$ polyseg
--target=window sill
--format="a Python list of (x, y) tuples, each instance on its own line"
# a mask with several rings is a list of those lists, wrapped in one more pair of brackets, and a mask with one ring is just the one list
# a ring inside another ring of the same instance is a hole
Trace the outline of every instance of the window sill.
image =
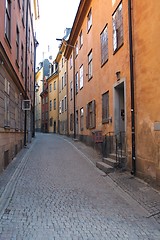
[(123, 43), (121, 44), (114, 50), (113, 55), (117, 54), (115, 53), (118, 52), (118, 50), (125, 44)]
[(102, 124), (109, 124), (109, 119), (103, 119), (102, 122)]
[(107, 63), (109, 59), (108, 59), (103, 63), (101, 64), (101, 68)]

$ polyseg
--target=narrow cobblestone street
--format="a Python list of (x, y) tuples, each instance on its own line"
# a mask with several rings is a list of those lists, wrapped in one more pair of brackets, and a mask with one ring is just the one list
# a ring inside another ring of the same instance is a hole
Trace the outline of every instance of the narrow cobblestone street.
[[(1, 184), (0, 199), (0, 240), (84, 240), (108, 240), (116, 239), (131, 240), (160, 240), (160, 225), (153, 217), (149, 218), (149, 211), (144, 208), (128, 194), (122, 189), (108, 176), (96, 168), (94, 164), (86, 154), (78, 148), (66, 137), (50, 134), (37, 134), (33, 142), (20, 158), (22, 160), (15, 159), (1, 176), (0, 180)], [(11, 177), (9, 171), (13, 171), (14, 165), (16, 169)]]

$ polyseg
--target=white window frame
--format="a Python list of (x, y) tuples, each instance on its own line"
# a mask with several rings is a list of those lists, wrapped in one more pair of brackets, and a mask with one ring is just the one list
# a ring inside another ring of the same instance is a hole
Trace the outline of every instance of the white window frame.
[(80, 89), (84, 88), (83, 87), (83, 65), (81, 65), (79, 72), (80, 70)]

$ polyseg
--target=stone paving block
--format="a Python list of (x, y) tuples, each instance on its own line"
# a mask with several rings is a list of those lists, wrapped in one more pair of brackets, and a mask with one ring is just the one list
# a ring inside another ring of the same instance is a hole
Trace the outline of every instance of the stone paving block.
[[(129, 195), (121, 188), (108, 176), (104, 176), (89, 160), (89, 150), (81, 145), (79, 149), (77, 141), (73, 148), (72, 142), (60, 136), (49, 134), (40, 134), (34, 142), (21, 169), (19, 168), (20, 173), (18, 173), (12, 197), (1, 214), (0, 223), (0, 239), (8, 237), (8, 240), (16, 238), (22, 240), (51, 240), (55, 239), (58, 240), (71, 240), (112, 239), (123, 240), (127, 239), (131, 240), (148, 239), (159, 240), (160, 226), (153, 217), (148, 217), (149, 212), (144, 209), (136, 200)], [(143, 188), (145, 185), (136, 183), (134, 189), (140, 188), (139, 199), (147, 199), (146, 204), (151, 203), (150, 208), (155, 212), (157, 208), (157, 199), (149, 201), (145, 194), (151, 191)], [(87, 155), (85, 158), (85, 151), (87, 151)], [(82, 154), (79, 152), (85, 150)]]

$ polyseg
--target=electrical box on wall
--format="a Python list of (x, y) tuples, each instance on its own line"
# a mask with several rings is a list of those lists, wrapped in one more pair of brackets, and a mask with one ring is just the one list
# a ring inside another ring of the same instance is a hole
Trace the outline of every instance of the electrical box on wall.
[(23, 100), (22, 103), (22, 110), (31, 110), (31, 100)]

